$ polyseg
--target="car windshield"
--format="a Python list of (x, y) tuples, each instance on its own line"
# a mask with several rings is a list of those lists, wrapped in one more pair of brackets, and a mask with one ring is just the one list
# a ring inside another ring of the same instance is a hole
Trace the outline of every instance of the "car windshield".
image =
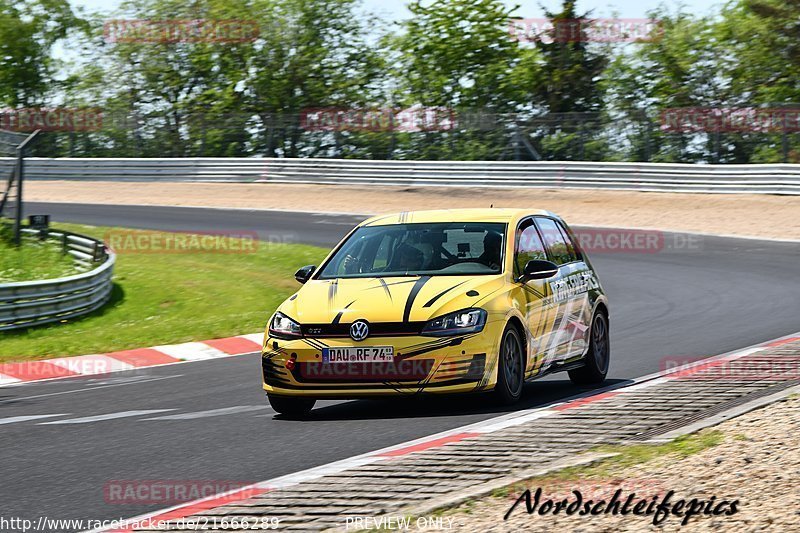
[(446, 222), (442, 223), (416, 223), (360, 227), (350, 236), (321, 270), (320, 279), (366, 277), (412, 276), (423, 275), (476, 275), (501, 273), (503, 268), (503, 247), (506, 225), (501, 223)]

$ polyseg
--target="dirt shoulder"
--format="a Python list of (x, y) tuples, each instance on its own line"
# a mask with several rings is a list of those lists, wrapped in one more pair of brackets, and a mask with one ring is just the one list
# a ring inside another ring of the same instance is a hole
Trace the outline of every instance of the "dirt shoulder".
[(33, 201), (80, 203), (195, 206), (345, 212), (371, 214), (397, 211), (467, 207), (523, 207), (547, 209), (557, 213), (573, 225), (632, 227), (781, 239), (800, 239), (800, 196), (759, 195), (651, 193), (622, 191), (428, 187), (407, 188), (399, 187), (358, 187), (283, 184), (108, 182), (32, 181), (26, 185), (26, 200)]
[[(675, 442), (646, 450), (641, 445), (601, 465), (573, 469), (545, 478), (534, 479), (476, 502), (468, 502), (456, 509), (446, 512), (444, 516), (452, 519), (456, 531), (510, 532), (515, 531), (580, 531), (584, 533), (653, 531), (663, 532), (682, 531), (739, 531), (743, 532), (796, 530), (800, 517), (800, 426), (800, 397), (796, 396), (749, 413)], [(601, 514), (596, 516), (565, 516), (565, 513), (540, 515), (539, 511), (546, 500), (576, 499), (571, 490), (581, 490), (584, 499), (609, 500), (618, 488), (622, 490), (622, 502), (633, 491), (641, 499), (651, 501), (654, 494), (660, 494), (660, 500), (667, 491), (676, 491), (670, 501), (699, 499), (707, 502), (715, 495), (714, 506), (727, 502), (721, 512), (731, 510), (730, 502), (738, 500), (735, 514), (714, 516), (701, 513), (690, 518), (686, 526), (681, 526), (682, 518), (672, 514), (657, 527), (652, 525), (653, 515), (647, 516)], [(529, 516), (523, 500), (504, 522), (503, 517), (526, 488), (535, 495), (537, 488), (543, 489), (539, 507)]]

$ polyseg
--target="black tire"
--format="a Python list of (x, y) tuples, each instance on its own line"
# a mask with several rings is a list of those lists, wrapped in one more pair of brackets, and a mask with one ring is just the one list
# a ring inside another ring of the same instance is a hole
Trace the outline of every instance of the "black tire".
[(268, 399), (271, 406), (277, 413), (289, 417), (301, 417), (306, 415), (311, 411), (317, 400), (308, 398), (298, 397), (279, 396), (267, 394)]
[(524, 384), (525, 353), (519, 332), (513, 325), (509, 324), (505, 329), (501, 338), (498, 356), (498, 376), (494, 391), (495, 396), (500, 404), (509, 405), (518, 401), (521, 397)]
[(583, 385), (601, 384), (605, 379), (608, 371), (610, 359), (610, 348), (608, 319), (604, 312), (600, 311), (593, 317), (590, 338), (590, 346), (584, 360), (585, 365), (579, 368), (568, 371), (569, 378), (574, 384)]

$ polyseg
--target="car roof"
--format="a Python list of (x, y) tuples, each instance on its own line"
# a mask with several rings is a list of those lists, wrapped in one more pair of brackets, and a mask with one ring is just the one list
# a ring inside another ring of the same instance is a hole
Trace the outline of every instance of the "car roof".
[(379, 215), (362, 222), (361, 226), (373, 226), (408, 223), (455, 222), (498, 222), (511, 223), (530, 215), (537, 215), (556, 216), (546, 210), (510, 208), (465, 208), (463, 209), (429, 210), (417, 211), (407, 211), (398, 213)]

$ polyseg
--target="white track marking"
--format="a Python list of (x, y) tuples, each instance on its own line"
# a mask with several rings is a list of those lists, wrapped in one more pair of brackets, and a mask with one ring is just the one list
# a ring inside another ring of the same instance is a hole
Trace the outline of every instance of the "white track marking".
[(61, 416), (67, 416), (71, 413), (59, 413), (57, 414), (33, 415), (22, 416), (18, 416), (5, 418), (0, 418), (0, 425), (10, 424), (19, 422), (23, 422), (32, 420), (36, 420)]
[(137, 410), (118, 412), (92, 416), (41, 423), (37, 425), (53, 425), (76, 424), (80, 424), (131, 417), (152, 414), (162, 412), (173, 411), (176, 409), (158, 409), (154, 410)]
[(208, 417), (220, 416), (270, 409), (267, 405), (244, 405), (218, 409), (169, 415), (143, 419), (149, 421), (161, 420), (165, 421), (184, 420), (190, 420)]
[(9, 376), (8, 375), (0, 374), (0, 385), (4, 385), (16, 383), (21, 382), (21, 380), (20, 379)]
[(95, 354), (72, 357), (67, 357), (60, 359), (49, 360), (48, 363), (68, 370), (73, 373), (81, 375), (94, 375), (129, 370), (136, 368), (132, 365), (101, 354)]
[(153, 348), (172, 357), (186, 361), (195, 361), (211, 359), (229, 356), (222, 351), (200, 342), (189, 342), (180, 344), (156, 346)]
[(259, 345), (263, 345), (264, 337), (264, 333), (262, 332), (260, 333), (241, 335), (238, 337), (254, 342)]
[(84, 388), (80, 389), (65, 391), (15, 398), (11, 398), (4, 400), (0, 400), (0, 404), (7, 403), (12, 403), (24, 400), (47, 397), (83, 392), (88, 392), (113, 387), (125, 386), (162, 380), (183, 377), (183, 375), (179, 374), (177, 375), (159, 377), (154, 377), (150, 379), (144, 379), (122, 383), (117, 383)]

